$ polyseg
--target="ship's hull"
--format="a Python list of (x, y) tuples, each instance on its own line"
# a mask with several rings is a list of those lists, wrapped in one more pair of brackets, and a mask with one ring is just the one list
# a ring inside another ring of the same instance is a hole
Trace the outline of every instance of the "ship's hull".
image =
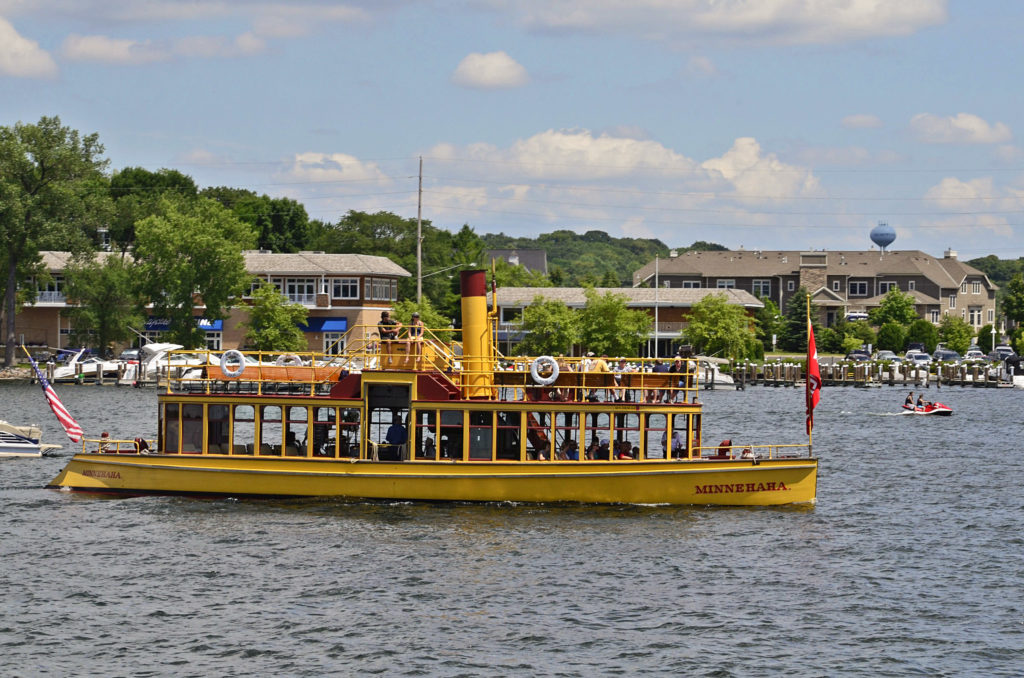
[(329, 497), (386, 500), (554, 503), (560, 502), (688, 505), (772, 505), (814, 502), (816, 494), (817, 458), (755, 460), (703, 461), (485, 463), (330, 461), (311, 459), (270, 459), (205, 455), (84, 454), (76, 455), (48, 487), (87, 491), (132, 494), (184, 494), (188, 495)]

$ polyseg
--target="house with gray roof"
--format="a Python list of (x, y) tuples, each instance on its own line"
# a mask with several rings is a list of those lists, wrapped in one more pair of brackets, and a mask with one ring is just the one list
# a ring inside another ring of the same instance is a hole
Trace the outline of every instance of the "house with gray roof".
[(864, 251), (793, 251), (740, 250), (736, 251), (692, 251), (649, 262), (634, 273), (634, 285), (674, 289), (742, 289), (757, 298), (766, 297), (785, 310), (796, 290), (802, 286), (808, 290), (821, 315), (819, 320), (830, 326), (852, 312), (865, 312), (880, 305), (882, 297), (893, 287), (913, 297), (918, 316), (937, 324), (944, 315), (958, 315), (976, 329), (995, 321), (995, 296), (997, 288), (983, 272), (958, 260), (956, 251), (947, 250), (941, 259), (917, 250), (895, 251), (868, 250)]
[[(765, 304), (746, 291), (738, 289), (652, 288), (602, 288), (593, 288), (598, 295), (610, 293), (625, 296), (627, 308), (645, 310), (655, 322), (649, 339), (654, 356), (667, 356), (672, 354), (680, 340), (680, 333), (688, 323), (687, 319), (691, 308), (710, 294), (723, 294), (729, 303), (744, 308), (750, 315)], [(488, 292), (488, 302), (492, 303), (498, 318), (498, 344), (506, 355), (512, 354), (514, 347), (525, 336), (522, 327), (523, 310), (536, 300), (560, 302), (573, 309), (582, 309), (586, 304), (586, 288), (536, 287), (500, 287), (495, 298)]]
[[(226, 319), (207, 319), (203, 314), (205, 310), (200, 300), (194, 310), (197, 323), (206, 331), (207, 347), (216, 350), (241, 347), (246, 329), (238, 325), (248, 320), (247, 306), (253, 291), (264, 281), (274, 285), (290, 302), (303, 305), (308, 313), (307, 324), (299, 327), (306, 333), (309, 351), (338, 352), (342, 347), (338, 342), (350, 329), (363, 327), (374, 332), (382, 310), (393, 308), (398, 292), (398, 279), (412, 275), (386, 257), (357, 254), (329, 254), (322, 252), (274, 253), (263, 250), (243, 251), (246, 268), (257, 280)], [(26, 343), (55, 348), (67, 347), (72, 329), (69, 319), (61, 316), (61, 312), (68, 304), (63, 291), (65, 270), (72, 255), (67, 252), (43, 251), (42, 256), (43, 265), (50, 274), (51, 282), (36, 282), (35, 303), (24, 308), (18, 315), (18, 332), (24, 335)], [(135, 328), (141, 338), (151, 341), (158, 340), (167, 327), (166, 319), (150, 317), (143, 327)], [(99, 252), (98, 257), (121, 256), (117, 253)]]

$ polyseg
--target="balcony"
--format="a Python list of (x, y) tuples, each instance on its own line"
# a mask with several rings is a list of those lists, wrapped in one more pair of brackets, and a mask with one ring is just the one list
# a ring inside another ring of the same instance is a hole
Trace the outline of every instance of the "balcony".
[(37, 296), (36, 303), (57, 303), (62, 304), (66, 303), (66, 298), (63, 292), (57, 291), (38, 291)]
[(315, 306), (317, 301), (317, 293), (288, 293), (287, 298), (290, 303), (306, 305), (307, 306)]

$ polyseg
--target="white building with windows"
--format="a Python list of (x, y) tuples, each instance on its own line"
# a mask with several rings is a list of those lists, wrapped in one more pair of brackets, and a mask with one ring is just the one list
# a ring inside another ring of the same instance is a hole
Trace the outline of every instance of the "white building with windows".
[[(303, 305), (308, 311), (307, 325), (300, 327), (306, 334), (309, 351), (338, 352), (344, 347), (340, 342), (350, 329), (364, 327), (375, 330), (381, 311), (392, 308), (397, 297), (399, 279), (410, 276), (409, 272), (386, 257), (356, 254), (328, 254), (321, 252), (305, 252), (282, 254), (254, 250), (244, 252), (246, 268), (256, 279), (249, 291), (225, 319), (205, 318), (203, 305), (196, 305), (194, 313), (196, 321), (206, 332), (208, 349), (217, 350), (242, 347), (246, 327), (239, 327), (248, 317), (247, 306), (253, 290), (265, 281), (277, 287), (291, 302)], [(64, 271), (71, 257), (70, 252), (42, 252), (43, 263), (53, 280), (36, 284), (35, 303), (24, 308), (17, 316), (17, 331), (28, 345), (67, 348), (72, 330), (69, 319), (60, 314), (69, 305), (63, 293)], [(136, 332), (150, 341), (159, 340), (168, 327), (167, 319), (151, 317)], [(101, 252), (96, 256), (121, 256), (117, 253)]]

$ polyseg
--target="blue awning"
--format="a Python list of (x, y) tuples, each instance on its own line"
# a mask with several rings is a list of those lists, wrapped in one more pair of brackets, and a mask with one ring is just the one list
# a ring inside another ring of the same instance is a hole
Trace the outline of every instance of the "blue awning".
[(307, 319), (307, 326), (299, 325), (300, 329), (305, 332), (347, 332), (347, 318), (327, 317), (312, 317)]
[[(145, 323), (144, 327), (145, 331), (155, 332), (168, 330), (170, 323), (169, 319), (163, 318), (154, 318), (150, 317)], [(197, 326), (205, 331), (222, 331), (223, 320), (210, 320), (202, 317), (196, 319)]]

